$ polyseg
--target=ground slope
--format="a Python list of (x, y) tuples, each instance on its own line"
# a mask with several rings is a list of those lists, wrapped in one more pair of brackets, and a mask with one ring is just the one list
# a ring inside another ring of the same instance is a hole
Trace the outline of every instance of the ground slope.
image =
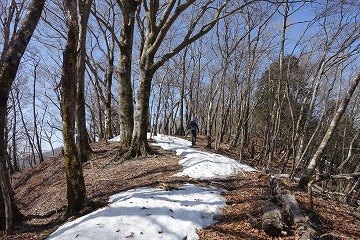
[[(239, 172), (236, 176), (226, 179), (195, 181), (190, 180), (185, 177), (171, 177), (182, 169), (178, 164), (180, 157), (170, 152), (157, 148), (158, 154), (145, 159), (131, 160), (121, 164), (111, 161), (118, 143), (110, 142), (108, 143), (98, 143), (92, 146), (97, 150), (91, 162), (84, 165), (84, 174), (88, 196), (90, 200), (106, 202), (111, 195), (118, 192), (144, 186), (158, 187), (166, 189), (180, 187), (184, 182), (189, 182), (204, 186), (212, 186), (221, 187), (228, 190), (222, 194), (227, 200), (227, 206), (223, 209), (219, 222), (198, 232), (201, 239), (271, 239), (262, 231), (251, 226), (248, 220), (250, 215), (256, 218), (260, 217), (261, 207), (266, 198), (267, 179), (258, 178), (258, 173)], [(62, 157), (59, 155), (48, 160), (36, 167), (13, 175), (12, 180), (16, 195), (18, 205), (22, 213), (27, 217), (23, 224), (19, 225), (13, 235), (4, 239), (44, 239), (62, 223), (61, 216), (64, 210), (66, 203), (65, 195), (66, 191), (65, 176)], [(331, 200), (318, 197), (315, 201), (315, 209), (317, 213), (309, 212), (310, 216), (314, 219), (324, 233), (333, 233), (343, 239), (360, 239), (359, 220), (351, 208)], [(306, 194), (293, 189), (293, 192), (304, 209), (308, 209), (308, 200)], [(294, 235), (280, 239), (295, 239)], [(200, 141), (199, 149), (203, 146)]]

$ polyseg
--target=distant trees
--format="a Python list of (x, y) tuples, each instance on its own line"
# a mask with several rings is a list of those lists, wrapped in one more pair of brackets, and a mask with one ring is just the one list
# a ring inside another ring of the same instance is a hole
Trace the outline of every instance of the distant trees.
[[(279, 146), (278, 151), (282, 151), (287, 152), (291, 151), (289, 144), (291, 143), (292, 130), (294, 126), (294, 121), (299, 118), (299, 115), (301, 107), (301, 99), (305, 98), (305, 94), (307, 82), (304, 75), (304, 71), (301, 67), (299, 59), (293, 56), (287, 56), (282, 60), (283, 64), (282, 64), (284, 76), (279, 76), (279, 68), (280, 66), (278, 61), (270, 65), (258, 82), (258, 89), (255, 93), (255, 98), (257, 105), (254, 111), (254, 116), (257, 120), (256, 125), (264, 134), (264, 144), (263, 148), (269, 151), (269, 136), (270, 138), (269, 126), (271, 126), (271, 120), (273, 102), (277, 100), (279, 93), (281, 96), (281, 106), (282, 111), (278, 113), (281, 120), (280, 124), (282, 131), (278, 130), (277, 136), (274, 141), (278, 142)], [(265, 153), (266, 165), (270, 167), (269, 157)], [(287, 109), (291, 109), (291, 111), (284, 111)], [(276, 90), (278, 85), (280, 88)]]
[(113, 89), (114, 85), (113, 83), (116, 72), (115, 60), (116, 58), (117, 48), (120, 44), (117, 34), (118, 34), (120, 23), (119, 25), (120, 17), (116, 15), (119, 8), (115, 2), (116, 1), (94, 1), (92, 8), (92, 12), (91, 16), (94, 23), (88, 27), (89, 33), (89, 39), (92, 39), (87, 43), (92, 47), (87, 50), (87, 62), (88, 76), (92, 85), (94, 90), (88, 89), (89, 92), (93, 92), (92, 101), (93, 105), (87, 102), (91, 113), (91, 122), (92, 128), (89, 128), (95, 142), (97, 137), (99, 140), (112, 138), (114, 135), (119, 133), (119, 127), (117, 121), (116, 107), (118, 104), (113, 102), (117, 96)]
[(0, 60), (0, 161), (0, 184), (1, 188), (0, 213), (1, 216), (0, 225), (6, 232), (10, 232), (12, 228), (13, 222), (18, 220), (19, 214), (14, 201), (14, 195), (13, 195), (6, 169), (7, 147), (7, 139), (5, 139), (6, 120), (7, 110), (7, 103), (12, 84), (14, 82), (21, 59), (25, 51), (40, 18), (44, 5), (45, 0), (41, 0), (37, 1), (31, 1), (24, 19), (20, 22), (20, 16), (25, 3), (21, 3), (20, 10), (14, 1), (12, 1), (9, 7), (3, 7), (9, 11), (5, 13), (7, 17), (3, 23), (3, 40), (2, 47), (3, 47)]

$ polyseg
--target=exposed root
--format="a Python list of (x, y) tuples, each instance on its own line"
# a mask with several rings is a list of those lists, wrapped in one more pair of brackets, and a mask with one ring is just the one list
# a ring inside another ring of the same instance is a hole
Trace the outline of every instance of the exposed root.
[(151, 148), (148, 143), (149, 142), (141, 141), (137, 142), (139, 143), (132, 144), (129, 148), (124, 145), (120, 145), (119, 149), (110, 162), (120, 164), (127, 160), (138, 158), (146, 158), (150, 155), (152, 155), (156, 154), (156, 151)]

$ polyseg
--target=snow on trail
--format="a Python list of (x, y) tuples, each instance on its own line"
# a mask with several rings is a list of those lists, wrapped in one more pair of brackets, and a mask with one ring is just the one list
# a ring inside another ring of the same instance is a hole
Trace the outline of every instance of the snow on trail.
[(166, 150), (176, 151), (176, 154), (185, 157), (179, 163), (183, 166), (184, 170), (180, 173), (176, 174), (178, 176), (188, 176), (191, 178), (202, 179), (225, 178), (234, 175), (240, 171), (256, 171), (254, 168), (247, 166), (227, 157), (217, 154), (209, 153), (200, 151), (193, 148), (189, 148), (190, 142), (186, 140), (177, 138), (172, 136), (163, 135), (159, 135), (154, 137), (156, 144)]
[[(110, 197), (109, 206), (96, 211), (67, 223), (62, 226), (47, 239), (56, 240), (60, 239), (105, 240), (132, 239), (139, 240), (150, 240), (162, 239), (166, 240), (199, 239), (196, 230), (213, 224), (221, 213), (220, 208), (226, 205), (225, 199), (220, 195), (221, 189), (198, 187), (191, 184), (185, 184), (182, 188), (170, 191), (145, 187), (134, 189), (116, 194)], [(230, 176), (239, 171), (254, 171), (256, 170), (221, 155), (202, 152), (189, 147), (191, 142), (171, 136), (159, 135), (155, 137), (156, 144), (165, 149), (175, 151), (179, 155), (185, 157), (180, 162), (184, 169), (178, 176), (188, 176), (192, 178), (207, 179)]]
[(187, 237), (187, 239), (199, 239), (195, 230), (212, 224), (215, 218), (221, 214), (219, 208), (225, 205), (225, 201), (220, 195), (219, 190), (206, 188), (202, 188), (187, 184), (182, 189), (173, 191), (167, 191), (159, 189), (147, 188), (139, 188), (113, 195), (110, 199), (110, 204), (108, 208), (104, 208), (82, 217), (72, 222), (67, 223), (57, 230), (49, 239), (99, 239), (103, 240), (108, 239), (136, 239), (140, 240), (165, 239), (177, 239), (181, 240)]

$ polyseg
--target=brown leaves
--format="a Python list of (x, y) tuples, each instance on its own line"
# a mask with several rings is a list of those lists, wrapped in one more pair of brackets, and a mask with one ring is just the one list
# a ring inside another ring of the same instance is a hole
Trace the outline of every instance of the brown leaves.
[[(173, 174), (181, 170), (178, 164), (179, 157), (174, 154), (158, 149), (160, 154), (155, 157), (127, 161), (121, 164), (111, 163), (111, 159), (119, 144), (111, 142), (107, 143), (97, 143), (92, 147), (102, 150), (95, 153), (91, 164), (84, 164), (84, 174), (87, 193), (89, 200), (107, 201), (109, 196), (118, 192), (138, 187), (149, 186), (170, 190), (180, 187), (184, 181), (188, 182), (191, 179), (181, 178), (172, 178)], [(12, 176), (12, 182), (15, 189), (18, 207), (28, 218), (23, 226), (7, 239), (44, 239), (61, 224), (59, 220), (66, 205), (66, 184), (62, 156), (57, 156), (32, 169), (27, 170)], [(244, 239), (248, 240), (271, 239), (263, 231), (256, 228), (254, 222), (261, 214), (261, 207), (265, 200), (264, 195), (266, 191), (266, 180), (259, 178), (257, 173), (240, 173), (239, 175), (226, 179), (218, 179), (214, 182), (208, 181), (193, 181), (204, 186), (217, 186), (229, 190), (221, 194), (227, 199), (227, 205), (223, 209), (218, 223), (198, 231), (201, 240)], [(327, 199), (314, 197), (314, 208), (316, 212), (309, 214), (311, 218), (324, 232), (331, 233), (350, 239), (360, 239), (358, 220), (350, 214), (350, 210), (340, 203)], [(306, 193), (293, 192), (303, 208), (308, 209), (308, 199)], [(283, 240), (288, 239), (295, 239), (294, 233), (289, 232), (289, 236), (278, 238)], [(127, 239), (134, 238), (137, 233), (127, 233)], [(249, 215), (255, 219), (250, 220)], [(168, 210), (173, 213), (173, 208)], [(197, 201), (201, 201), (200, 197)]]

